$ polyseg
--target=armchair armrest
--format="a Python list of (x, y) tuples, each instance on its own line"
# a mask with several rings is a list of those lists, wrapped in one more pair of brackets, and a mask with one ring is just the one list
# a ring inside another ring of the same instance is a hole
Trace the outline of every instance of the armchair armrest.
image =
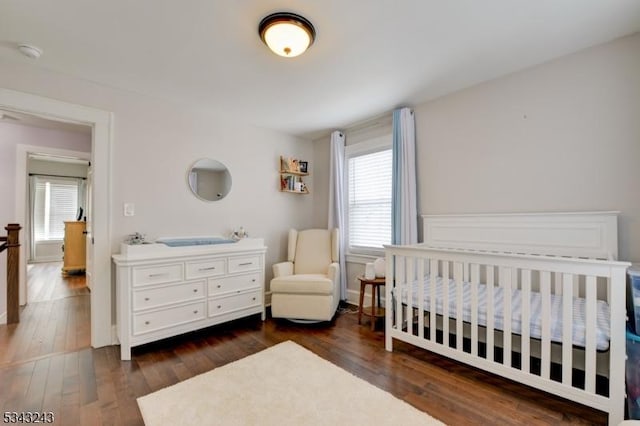
[(328, 270), (328, 276), (331, 280), (333, 284), (333, 293), (336, 298), (340, 299), (341, 290), (340, 287), (340, 267), (339, 263), (335, 262), (329, 265)]
[(273, 264), (272, 268), (273, 270), (274, 277), (293, 275), (293, 264), (294, 263), (286, 261), (288, 262), (284, 262)]
[(329, 264), (327, 276), (335, 283), (338, 282), (339, 278), (340, 270), (339, 263), (336, 262)]

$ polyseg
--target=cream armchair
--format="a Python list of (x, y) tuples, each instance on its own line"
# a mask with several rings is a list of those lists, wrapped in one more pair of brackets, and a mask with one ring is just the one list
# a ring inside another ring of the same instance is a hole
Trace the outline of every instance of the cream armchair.
[(286, 318), (294, 320), (323, 321), (330, 321), (336, 312), (340, 298), (339, 269), (338, 257), (339, 237), (337, 229), (330, 230), (314, 229), (299, 231), (290, 229), (288, 239), (288, 261), (273, 265), (274, 278), (270, 282), (271, 298), (271, 310), (273, 318)]

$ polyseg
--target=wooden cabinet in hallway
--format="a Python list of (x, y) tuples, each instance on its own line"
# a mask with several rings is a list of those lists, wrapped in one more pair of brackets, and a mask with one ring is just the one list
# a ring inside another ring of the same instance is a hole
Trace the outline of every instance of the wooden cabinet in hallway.
[(66, 221), (65, 224), (64, 251), (62, 273), (65, 275), (76, 272), (80, 272), (84, 273), (86, 269), (86, 245), (85, 240), (86, 222), (76, 221)]

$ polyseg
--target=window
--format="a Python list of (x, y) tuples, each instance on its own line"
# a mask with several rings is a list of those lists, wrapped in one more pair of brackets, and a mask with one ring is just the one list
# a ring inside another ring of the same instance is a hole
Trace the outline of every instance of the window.
[(359, 150), (357, 146), (347, 147), (352, 149), (347, 151), (347, 207), (349, 251), (353, 253), (365, 253), (378, 254), (383, 248), (383, 244), (391, 244), (392, 225), (391, 221), (392, 209), (392, 151), (388, 142), (390, 137), (384, 139), (384, 145), (371, 148), (371, 144), (366, 144), (367, 148)]
[(64, 221), (75, 221), (78, 208), (80, 181), (77, 179), (68, 179), (56, 177), (45, 177), (37, 176), (34, 179), (33, 190), (33, 226), (35, 241), (60, 240), (64, 239)]

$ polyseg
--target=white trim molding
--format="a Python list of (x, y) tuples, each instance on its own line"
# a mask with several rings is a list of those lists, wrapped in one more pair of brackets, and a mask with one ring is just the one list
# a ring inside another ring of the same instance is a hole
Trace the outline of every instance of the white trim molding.
[(423, 215), (424, 244), (433, 247), (463, 249), (477, 249), (516, 253), (583, 257), (616, 260), (618, 255), (617, 224), (618, 211), (599, 211), (593, 212), (535, 213), (448, 215)]
[[(94, 242), (93, 249), (93, 275), (94, 279), (91, 290), (91, 344), (94, 348), (114, 344), (111, 331), (112, 319), (111, 264), (111, 208), (111, 190), (110, 186), (111, 166), (111, 147), (113, 135), (113, 116), (111, 112), (26, 93), (0, 88), (0, 108), (21, 112), (59, 121), (84, 124), (92, 127), (92, 140), (91, 161), (93, 169), (93, 225), (92, 234)], [(16, 205), (16, 219), (24, 219), (17, 216), (24, 208), (24, 204)], [(25, 257), (20, 261), (25, 263)]]
[(366, 263), (370, 263), (374, 262), (378, 258), (384, 258), (385, 254), (383, 250), (378, 256), (374, 255), (355, 254), (351, 254), (347, 253), (346, 257), (346, 261), (349, 263), (360, 264), (365, 265)]
[(26, 218), (29, 213), (28, 186), (28, 158), (30, 154), (41, 154), (90, 160), (91, 156), (91, 152), (86, 152), (39, 146), (19, 144), (16, 147), (15, 204), (15, 214), (14, 221), (21, 224), (22, 228), (22, 235), (21, 239), (23, 242), (20, 247), (20, 264), (22, 267), (19, 276), (19, 304), (22, 306), (26, 305), (28, 299), (26, 282), (27, 270), (27, 251), (30, 245), (29, 238), (24, 236), (29, 230), (26, 224), (31, 222)]

